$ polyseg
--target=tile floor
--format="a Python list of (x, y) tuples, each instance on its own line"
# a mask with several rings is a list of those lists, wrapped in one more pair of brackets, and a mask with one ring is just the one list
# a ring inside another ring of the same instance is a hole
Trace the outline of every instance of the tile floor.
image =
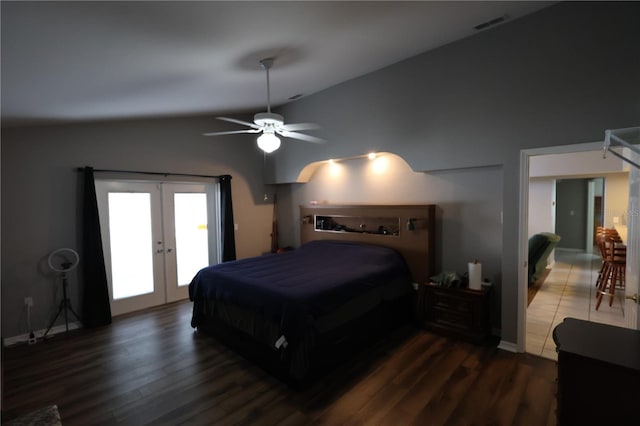
[(600, 256), (584, 252), (556, 249), (555, 256), (556, 260), (542, 286), (527, 309), (526, 338), (526, 352), (538, 355), (546, 358), (558, 360), (552, 335), (552, 329), (566, 317), (570, 317), (619, 326), (625, 326), (625, 319), (623, 310), (624, 302), (624, 292), (617, 293), (610, 308), (609, 303), (609, 297), (605, 296), (597, 312), (595, 308), (596, 300), (596, 291), (595, 284), (601, 263)]

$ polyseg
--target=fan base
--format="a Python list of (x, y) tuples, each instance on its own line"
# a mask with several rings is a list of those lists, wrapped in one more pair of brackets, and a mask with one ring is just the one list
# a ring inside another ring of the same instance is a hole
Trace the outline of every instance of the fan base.
[(283, 125), (284, 121), (284, 117), (275, 113), (266, 112), (262, 113), (254, 114), (254, 123), (259, 126), (264, 126), (268, 125), (279, 126)]

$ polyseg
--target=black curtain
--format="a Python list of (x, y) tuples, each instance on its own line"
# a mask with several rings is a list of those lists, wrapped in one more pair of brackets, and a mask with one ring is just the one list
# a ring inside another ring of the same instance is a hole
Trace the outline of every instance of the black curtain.
[(219, 177), (220, 190), (221, 208), (222, 248), (222, 262), (236, 260), (233, 211), (231, 188), (231, 175), (223, 175)]
[(95, 327), (110, 324), (112, 320), (111, 316), (110, 305), (100, 226), (93, 167), (84, 167), (84, 189), (82, 241), (83, 277), (83, 304), (82, 308), (83, 326), (88, 327)]

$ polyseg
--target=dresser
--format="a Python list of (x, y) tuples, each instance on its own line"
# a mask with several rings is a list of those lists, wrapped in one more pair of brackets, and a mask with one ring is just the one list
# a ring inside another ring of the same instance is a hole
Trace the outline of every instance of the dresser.
[(638, 406), (640, 399), (640, 331), (580, 320), (566, 317), (553, 331), (553, 336), (558, 352), (558, 372), (557, 413), (558, 425), (639, 425), (640, 413)]
[(432, 331), (478, 343), (487, 341), (491, 335), (490, 318), (490, 291), (485, 289), (479, 290), (473, 290), (466, 288), (458, 288), (446, 287), (425, 283), (420, 286), (418, 294), (417, 307), (417, 317), (419, 324)]

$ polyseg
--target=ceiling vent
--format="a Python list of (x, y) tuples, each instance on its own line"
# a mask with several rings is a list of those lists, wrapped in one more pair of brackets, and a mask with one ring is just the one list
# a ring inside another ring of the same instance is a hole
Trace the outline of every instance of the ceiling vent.
[(508, 15), (505, 14), (505, 15), (495, 18), (475, 26), (474, 27), (475, 30), (483, 30), (501, 23), (508, 19)]

